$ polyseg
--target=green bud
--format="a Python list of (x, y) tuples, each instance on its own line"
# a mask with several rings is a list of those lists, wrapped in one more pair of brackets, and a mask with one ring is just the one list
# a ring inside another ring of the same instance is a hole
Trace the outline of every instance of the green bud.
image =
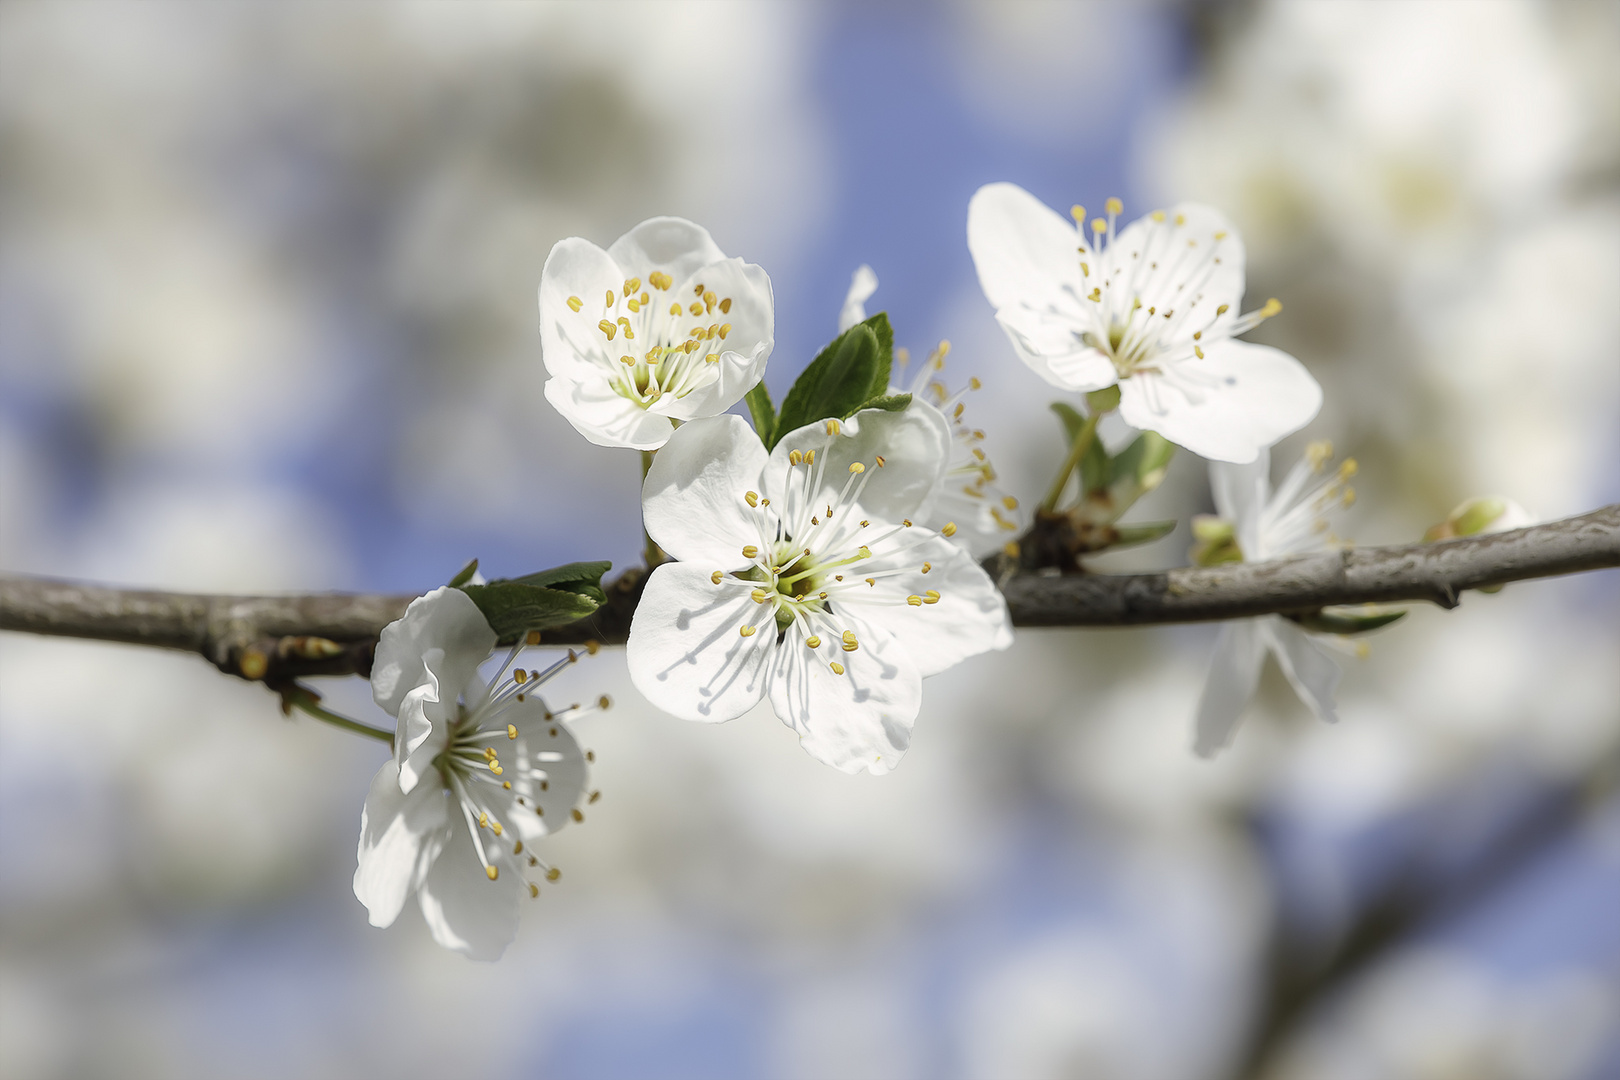
[(1192, 520), (1192, 529), (1195, 541), (1188, 555), (1195, 566), (1208, 567), (1243, 561), (1243, 553), (1236, 539), (1233, 524), (1228, 520), (1212, 515), (1196, 515)]
[(1093, 414), (1107, 413), (1117, 408), (1121, 397), (1119, 386), (1115, 384), (1099, 390), (1088, 392), (1086, 396), (1087, 405)]

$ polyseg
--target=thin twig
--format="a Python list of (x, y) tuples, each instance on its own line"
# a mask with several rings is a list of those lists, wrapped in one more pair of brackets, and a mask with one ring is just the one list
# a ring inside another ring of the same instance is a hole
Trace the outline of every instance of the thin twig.
[[(1620, 503), (1578, 517), (1498, 534), (1437, 542), (1345, 550), (1278, 561), (1127, 575), (1009, 576), (1001, 583), (1014, 623), (1020, 626), (1116, 626), (1214, 621), (1273, 613), (1307, 613), (1327, 606), (1423, 601), (1454, 608), (1462, 591), (1516, 581), (1620, 566)], [(0, 574), (0, 629), (173, 648), (199, 653), (227, 673), (273, 683), (319, 674), (368, 674), (376, 639), (385, 625), (400, 616), (413, 597), (402, 595), (215, 596), (112, 588), (67, 581)], [(634, 567), (607, 585), (608, 602), (589, 619), (544, 633), (545, 644), (624, 643), (646, 573)]]

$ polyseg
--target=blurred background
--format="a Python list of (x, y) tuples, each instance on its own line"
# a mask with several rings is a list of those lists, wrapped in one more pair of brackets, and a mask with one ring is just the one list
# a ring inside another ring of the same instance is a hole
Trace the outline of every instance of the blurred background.
[[(766, 381), (778, 396), (833, 330), (851, 271), (870, 262), (901, 342), (918, 354), (949, 337), (951, 385), (984, 379), (968, 406), (1009, 489), (1033, 503), (1063, 451), (1050, 388), (1016, 361), (977, 286), (964, 237), (967, 200), (980, 183), (1012, 179), (1059, 209), (1122, 195), (1129, 216), (1186, 197), (1222, 206), (1248, 242), (1250, 305), (1278, 295), (1287, 310), (1255, 336), (1299, 355), (1328, 393), (1321, 417), (1277, 452), (1279, 474), (1309, 438), (1329, 438), (1363, 467), (1347, 532), (1364, 544), (1411, 541), (1468, 495), (1502, 494), (1551, 519), (1620, 500), (1620, 4), (1600, 3), (994, 3), (935, 4), (5, 4), (0, 21), (0, 565), (8, 570), (193, 590), (426, 590), (477, 555), (495, 576), (599, 556), (628, 567), (639, 553), (636, 455), (589, 446), (544, 403), (534, 297), (546, 252), (569, 234), (605, 245), (645, 216), (685, 214), (773, 276), (779, 338)], [(0, 637), (0, 1073), (7, 1077), (567, 1077), (1608, 1078), (1620, 1072), (1620, 575), (1610, 572), (1471, 594), (1454, 613), (1418, 609), (1346, 664), (1339, 725), (1317, 724), (1271, 668), (1233, 748), (1211, 763), (1190, 754), (1191, 720), (1216, 630), (1022, 631), (1014, 651), (975, 659), (929, 682), (912, 750), (894, 776), (849, 778), (815, 763), (766, 709), (712, 729), (663, 717), (631, 688), (616, 649), (571, 669), (560, 699), (612, 693), (618, 707), (581, 725), (605, 798), (547, 848), (565, 876), (531, 907), (504, 961), (481, 966), (434, 947), (412, 904), (391, 930), (372, 930), (350, 887), (360, 809), (380, 747), (279, 711), (272, 696), (184, 656), (10, 634)], [(1205, 464), (1184, 453), (1136, 521), (1209, 510)], [(1184, 565), (1186, 528), (1109, 566)], [(340, 709), (382, 723), (358, 679), (322, 686)]]

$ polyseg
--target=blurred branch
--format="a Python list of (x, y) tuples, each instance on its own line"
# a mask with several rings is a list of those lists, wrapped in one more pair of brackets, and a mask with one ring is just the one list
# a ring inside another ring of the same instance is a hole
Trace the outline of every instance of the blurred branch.
[[(1274, 613), (1299, 614), (1334, 605), (1426, 601), (1454, 608), (1462, 591), (1520, 580), (1620, 566), (1620, 503), (1584, 515), (1515, 531), (1448, 541), (1339, 551), (1279, 561), (1128, 575), (1081, 574), (1065, 576), (1003, 575), (1000, 582), (1016, 626), (1114, 626), (1212, 621)], [(369, 674), (376, 639), (385, 625), (400, 616), (413, 597), (404, 595), (219, 596), (123, 589), (15, 575), (0, 575), (0, 629), (179, 649), (200, 654), (224, 672), (278, 686), (309, 675)], [(637, 567), (607, 585), (607, 602), (591, 618), (545, 633), (546, 644), (624, 643), (646, 573)], [(986, 564), (994, 575), (1006, 569), (1000, 556)]]

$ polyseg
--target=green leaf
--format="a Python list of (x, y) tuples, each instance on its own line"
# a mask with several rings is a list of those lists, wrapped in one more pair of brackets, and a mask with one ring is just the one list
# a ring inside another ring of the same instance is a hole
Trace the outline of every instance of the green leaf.
[(1294, 616), (1294, 620), (1305, 629), (1323, 633), (1349, 635), (1366, 633), (1390, 624), (1404, 617), (1406, 610), (1393, 611), (1372, 609), (1360, 610), (1341, 608), (1331, 608), (1304, 615)]
[(448, 583), (452, 587), (461, 587), (471, 580), (477, 570), (478, 564), (478, 559), (474, 558), (461, 569)]
[(513, 581), (496, 581), (483, 586), (471, 585), (460, 587), (478, 606), (499, 639), (510, 639), (531, 630), (544, 630), (570, 624), (588, 616), (597, 610), (600, 602), (591, 596), (576, 592)]
[(1071, 406), (1063, 402), (1053, 402), (1050, 406), (1051, 411), (1058, 417), (1063, 425), (1065, 434), (1064, 443), (1065, 449), (1071, 446), (1078, 435), (1085, 422), (1085, 417)]
[(745, 396), (755, 429), (763, 443), (768, 447), (773, 445), (773, 437), (777, 424), (777, 413), (766, 386), (762, 378)]
[(908, 393), (887, 395), (872, 398), (861, 405), (858, 411), (869, 409), (877, 409), (894, 412), (903, 411), (909, 406), (912, 400), (912, 395)]
[(773, 448), (783, 435), (807, 424), (830, 418), (844, 419), (857, 411), (867, 402), (886, 395), (892, 362), (892, 331), (885, 313), (881, 312), (843, 333), (819, 353), (787, 393), (777, 416), (775, 427), (767, 443), (767, 448)]
[(1116, 526), (1117, 539), (1109, 546), (1114, 547), (1143, 544), (1157, 540), (1173, 532), (1177, 524), (1175, 520), (1170, 521)]
[(606, 596), (600, 585), (600, 579), (613, 565), (608, 561), (574, 562), (513, 579), (504, 579), (490, 584), (505, 584), (510, 583), (545, 587), (589, 597), (598, 604), (605, 603)]

